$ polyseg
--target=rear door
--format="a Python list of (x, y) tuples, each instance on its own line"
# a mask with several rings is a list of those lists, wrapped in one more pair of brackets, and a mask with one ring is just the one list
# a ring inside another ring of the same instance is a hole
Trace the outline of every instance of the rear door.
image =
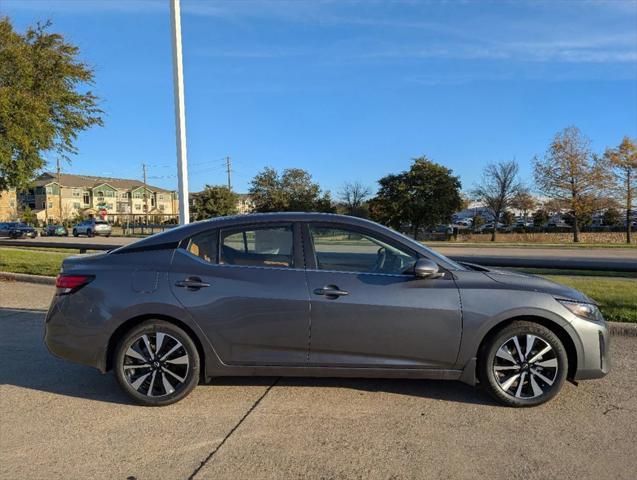
[(335, 224), (310, 224), (305, 226), (308, 284), (311, 300), (311, 312), (310, 365), (345, 367), (380, 367), (427, 368), (450, 367), (455, 363), (461, 339), (461, 313), (459, 292), (449, 271), (440, 279), (417, 278), (411, 271), (419, 255), (407, 247), (382, 238), (376, 233)]
[(309, 302), (298, 226), (290, 224), (260, 224), (207, 231), (193, 237), (184, 247), (176, 250), (171, 269), (170, 278), (173, 292), (208, 336), (223, 363), (237, 365), (303, 365), (307, 363), (309, 326)]

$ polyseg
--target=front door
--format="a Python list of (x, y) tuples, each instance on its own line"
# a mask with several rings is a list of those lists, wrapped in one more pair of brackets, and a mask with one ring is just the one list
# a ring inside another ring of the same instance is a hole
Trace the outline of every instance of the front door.
[(173, 292), (206, 334), (223, 363), (235, 365), (306, 365), (309, 324), (309, 301), (302, 259), (295, 250), (295, 233), (292, 225), (252, 226), (204, 232), (193, 237), (185, 249), (177, 249), (172, 264), (170, 278)]
[(311, 307), (310, 365), (352, 367), (423, 368), (450, 367), (455, 363), (461, 339), (461, 313), (459, 292), (449, 272), (439, 279), (416, 278), (411, 272), (418, 256), (407, 247), (389, 243), (372, 233), (324, 224), (308, 224), (305, 237), (310, 245), (307, 276)]

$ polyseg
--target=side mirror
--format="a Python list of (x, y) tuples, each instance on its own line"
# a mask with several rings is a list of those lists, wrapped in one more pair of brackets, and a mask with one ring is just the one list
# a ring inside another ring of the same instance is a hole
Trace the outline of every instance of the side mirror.
[(439, 272), (439, 268), (437, 264), (431, 260), (427, 258), (420, 258), (416, 263), (414, 267), (414, 276), (421, 278), (440, 278), (445, 274)]

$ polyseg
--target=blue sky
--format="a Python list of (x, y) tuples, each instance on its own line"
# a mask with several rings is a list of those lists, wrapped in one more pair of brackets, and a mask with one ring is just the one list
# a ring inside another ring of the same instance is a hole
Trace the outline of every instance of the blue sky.
[[(265, 166), (306, 168), (323, 187), (335, 193), (344, 182), (358, 180), (375, 188), (378, 177), (408, 168), (411, 158), (424, 154), (460, 174), (464, 189), (471, 189), (486, 163), (516, 158), (524, 176), (530, 183), (530, 159), (545, 150), (555, 132), (569, 125), (579, 126), (599, 151), (619, 143), (624, 135), (637, 136), (637, 1), (385, 1), (226, 1), (182, 0), (186, 108), (191, 190), (226, 182), (222, 158), (229, 154), (233, 160), (235, 190), (246, 191), (251, 177)], [(168, 0), (49, 0), (0, 0), (0, 12), (10, 17), (19, 31), (38, 20), (52, 19), (53, 28), (81, 47), (81, 57), (96, 68), (95, 92), (102, 98), (106, 125), (80, 135), (79, 152), (65, 172), (140, 178), (143, 162), (149, 164), (149, 182), (167, 188), (176, 187), (175, 146)]]

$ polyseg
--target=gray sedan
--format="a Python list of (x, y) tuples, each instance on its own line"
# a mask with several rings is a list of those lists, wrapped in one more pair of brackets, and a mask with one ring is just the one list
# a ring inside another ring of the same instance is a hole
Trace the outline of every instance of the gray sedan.
[(537, 277), (453, 262), (405, 236), (367, 220), (330, 214), (282, 213), (217, 218), (176, 228), (104, 254), (76, 256), (65, 260), (57, 282), (57, 291), (46, 318), (46, 343), (52, 354), (105, 371), (113, 370), (122, 389), (134, 399), (145, 405), (166, 405), (184, 398), (200, 381), (219, 376), (311, 376), (368, 377), (458, 380), (474, 385), (479, 383), (501, 403), (511, 406), (535, 406), (556, 396), (566, 379), (574, 381), (601, 377), (609, 371), (608, 328), (594, 302), (582, 293)]

